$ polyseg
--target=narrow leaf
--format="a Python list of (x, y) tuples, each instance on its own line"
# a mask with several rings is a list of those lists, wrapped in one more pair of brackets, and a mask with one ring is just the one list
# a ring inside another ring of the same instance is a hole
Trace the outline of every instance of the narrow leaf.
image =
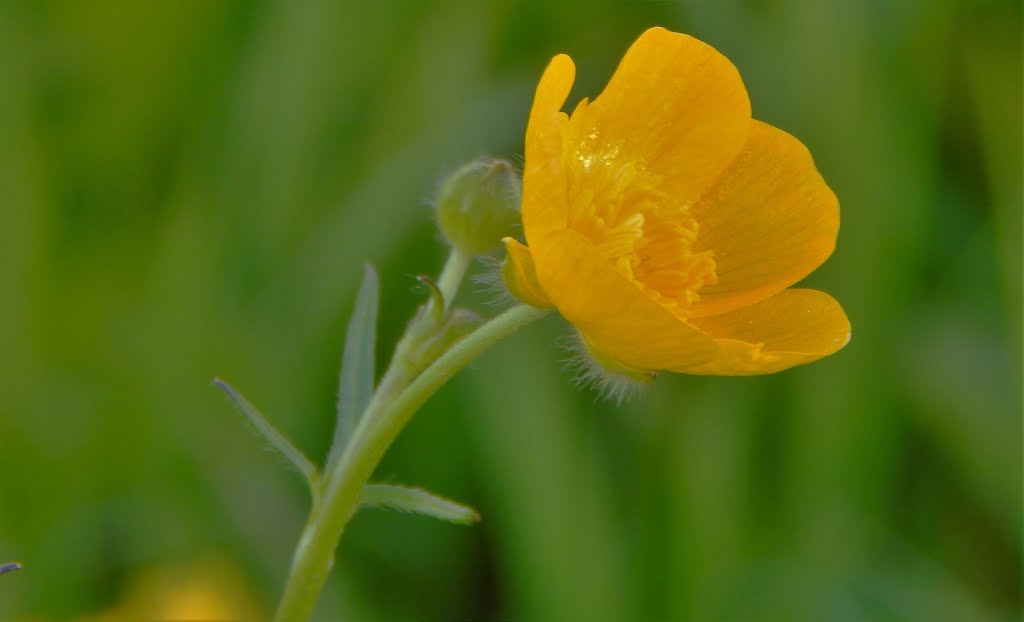
[(458, 503), (422, 489), (398, 485), (376, 484), (369, 484), (364, 487), (360, 505), (383, 507), (405, 512), (412, 512), (459, 524), (472, 524), (480, 521), (481, 517), (473, 508)]
[(232, 401), (238, 411), (247, 418), (256, 430), (268, 443), (291, 463), (305, 477), (315, 498), (317, 494), (318, 478), (317, 469), (310, 460), (266, 419), (264, 415), (235, 389), (219, 378), (215, 378), (213, 382), (216, 386), (224, 391)]
[(374, 389), (374, 379), (376, 336), (379, 301), (379, 279), (373, 267), (367, 263), (364, 269), (364, 276), (348, 326), (339, 381), (339, 391), (337, 405), (337, 419), (334, 437), (327, 464), (332, 465), (343, 451), (358, 423), (359, 417), (368, 405)]

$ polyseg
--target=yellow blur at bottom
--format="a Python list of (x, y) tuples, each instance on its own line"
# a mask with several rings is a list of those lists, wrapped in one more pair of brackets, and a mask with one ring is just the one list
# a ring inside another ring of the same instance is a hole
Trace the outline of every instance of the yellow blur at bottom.
[[(107, 610), (74, 618), (74, 622), (138, 622), (144, 620), (177, 621), (226, 621), (259, 620), (267, 618), (267, 609), (258, 600), (237, 568), (221, 558), (211, 558), (180, 566), (146, 571), (133, 580), (128, 580), (122, 600)], [(44, 622), (38, 618), (27, 618), (22, 622)]]

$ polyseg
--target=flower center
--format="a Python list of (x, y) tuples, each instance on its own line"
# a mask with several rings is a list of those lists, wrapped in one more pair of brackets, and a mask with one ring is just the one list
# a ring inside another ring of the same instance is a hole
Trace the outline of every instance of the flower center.
[[(634, 282), (652, 298), (684, 318), (690, 305), (699, 299), (699, 292), (704, 286), (717, 282), (712, 251), (693, 252), (693, 247), (700, 226), (689, 213), (689, 206), (676, 203), (660, 189), (660, 178), (644, 168), (640, 162), (627, 160), (616, 145), (608, 145), (590, 123), (583, 123), (588, 111), (584, 102), (570, 119), (568, 144), (576, 146), (575, 152), (567, 154), (568, 185), (570, 209), (568, 226), (588, 238), (603, 257), (613, 264), (620, 273)], [(590, 126), (584, 136), (580, 126)]]

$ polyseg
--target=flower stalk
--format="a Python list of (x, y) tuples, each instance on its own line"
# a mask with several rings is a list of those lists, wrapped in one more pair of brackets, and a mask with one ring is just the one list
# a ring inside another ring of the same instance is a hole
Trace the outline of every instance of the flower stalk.
[[(333, 564), (334, 553), (345, 526), (358, 508), (364, 487), (389, 446), (423, 403), (460, 370), (499, 341), (547, 314), (548, 310), (521, 305), (509, 309), (481, 326), (453, 345), (419, 374), (415, 373), (416, 363), (402, 355), (409, 351), (401, 343), (391, 364), (366, 410), (348, 446), (334, 465), (330, 465), (320, 489), (320, 502), (312, 510), (297, 547), (288, 580), (275, 618), (276, 622), (304, 622), (311, 617), (319, 594)], [(412, 330), (419, 320), (430, 315), (426, 314), (409, 325)]]

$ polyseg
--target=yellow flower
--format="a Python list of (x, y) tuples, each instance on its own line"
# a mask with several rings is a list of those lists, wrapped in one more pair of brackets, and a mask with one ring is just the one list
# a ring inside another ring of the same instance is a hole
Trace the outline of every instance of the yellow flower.
[(570, 116), (561, 111), (574, 80), (575, 68), (568, 55), (553, 58), (537, 88), (527, 130), (522, 212), (527, 247), (506, 237), (508, 259), (503, 275), (513, 294), (533, 306), (553, 306), (578, 329), (583, 344), (601, 366), (627, 376), (640, 377), (662, 370), (700, 374), (737, 375), (772, 373), (829, 355), (848, 343), (851, 327), (841, 307), (831, 296), (814, 289), (787, 289), (819, 266), (833, 252), (839, 224), (837, 199), (821, 177), (804, 145), (785, 132), (751, 118), (749, 98), (736, 68), (715, 49), (691, 37), (653, 27), (631, 46), (603, 93), (591, 103), (583, 99)]

